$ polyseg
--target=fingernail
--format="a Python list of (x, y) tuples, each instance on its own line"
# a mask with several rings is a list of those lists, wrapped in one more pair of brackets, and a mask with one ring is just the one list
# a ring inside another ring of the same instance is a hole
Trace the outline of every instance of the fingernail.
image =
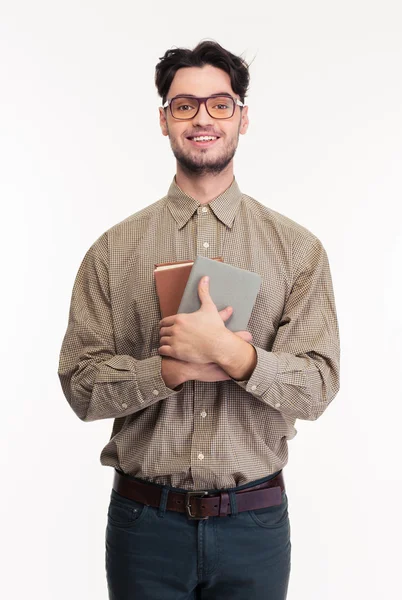
[(202, 285), (204, 285), (208, 284), (209, 278), (207, 275), (206, 277), (204, 277), (202, 281)]

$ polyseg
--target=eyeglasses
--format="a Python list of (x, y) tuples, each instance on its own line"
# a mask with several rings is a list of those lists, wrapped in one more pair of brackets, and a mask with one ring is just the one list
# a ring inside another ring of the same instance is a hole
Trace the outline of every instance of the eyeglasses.
[(235, 98), (228, 94), (217, 94), (207, 97), (197, 97), (186, 95), (178, 95), (168, 100), (162, 105), (165, 109), (169, 107), (172, 115), (175, 119), (184, 120), (190, 120), (198, 114), (201, 103), (205, 104), (206, 109), (209, 115), (215, 119), (227, 119), (233, 116), (236, 106), (244, 107), (244, 105), (239, 99)]

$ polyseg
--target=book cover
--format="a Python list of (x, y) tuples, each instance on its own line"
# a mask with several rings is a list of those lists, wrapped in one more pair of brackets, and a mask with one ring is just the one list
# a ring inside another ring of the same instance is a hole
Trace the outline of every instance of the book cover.
[[(159, 301), (161, 316), (162, 318), (176, 314), (194, 262), (193, 260), (190, 261), (180, 261), (155, 264), (154, 274), (156, 289)], [(222, 257), (218, 257), (210, 260), (217, 261), (223, 261)]]
[(178, 309), (177, 313), (189, 313), (198, 310), (201, 305), (198, 294), (198, 284), (201, 277), (206, 275), (210, 276), (209, 288), (211, 297), (219, 311), (229, 306), (233, 306), (233, 313), (224, 324), (232, 331), (238, 331), (247, 330), (248, 323), (261, 283), (261, 276), (257, 273), (236, 267), (223, 262), (218, 262), (202, 256), (197, 256), (191, 269)]

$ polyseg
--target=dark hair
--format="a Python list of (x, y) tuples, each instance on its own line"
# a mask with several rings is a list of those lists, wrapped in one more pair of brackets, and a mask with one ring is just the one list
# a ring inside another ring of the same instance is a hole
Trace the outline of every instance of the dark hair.
[(221, 69), (229, 74), (232, 88), (234, 92), (240, 96), (240, 100), (244, 102), (249, 84), (249, 66), (244, 59), (231, 53), (216, 42), (212, 41), (202, 41), (192, 50), (185, 48), (177, 48), (167, 50), (156, 66), (155, 75), (155, 84), (164, 104), (167, 94), (176, 73), (180, 68), (187, 67), (201, 67), (205, 65), (211, 65)]

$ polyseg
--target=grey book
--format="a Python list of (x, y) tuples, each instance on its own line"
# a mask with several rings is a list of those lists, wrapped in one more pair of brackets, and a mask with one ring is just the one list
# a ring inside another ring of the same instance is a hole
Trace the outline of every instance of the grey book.
[(194, 312), (200, 308), (201, 304), (198, 294), (198, 285), (200, 278), (206, 275), (210, 276), (209, 287), (209, 292), (214, 303), (219, 311), (230, 305), (233, 309), (233, 313), (225, 323), (226, 327), (232, 331), (240, 331), (247, 330), (248, 323), (261, 283), (261, 276), (256, 273), (198, 255), (192, 267), (177, 313), (189, 313)]

